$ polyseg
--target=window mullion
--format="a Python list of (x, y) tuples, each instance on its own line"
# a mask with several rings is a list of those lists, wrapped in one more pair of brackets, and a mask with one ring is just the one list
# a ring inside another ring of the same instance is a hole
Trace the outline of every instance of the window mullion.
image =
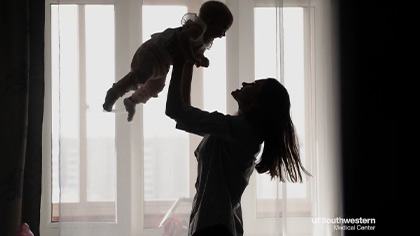
[(78, 25), (79, 59), (79, 92), (80, 90), (79, 99), (79, 126), (80, 168), (80, 203), (84, 203), (87, 202), (87, 137), (87, 123), (86, 114), (87, 110), (86, 95), (86, 45), (85, 22), (85, 5), (78, 5)]
[[(315, 142), (316, 144), (315, 116), (315, 98), (314, 94), (315, 89), (314, 86), (315, 82), (314, 69), (314, 41), (313, 37), (314, 25), (314, 7), (304, 7), (303, 10), (303, 17), (304, 35), (309, 35), (304, 38), (304, 66), (305, 70), (304, 77), (304, 86), (305, 95), (304, 110), (306, 118), (305, 121), (305, 130), (309, 131), (310, 135), (305, 135), (305, 143), (307, 144), (305, 150), (306, 165), (309, 170), (313, 169), (313, 161), (315, 157), (314, 153), (316, 153)], [(311, 193), (313, 186), (313, 182), (308, 182), (306, 189), (307, 194), (305, 199), (310, 202), (313, 197)], [(310, 173), (315, 174), (313, 171)]]
[[(116, 113), (115, 118), (115, 140), (117, 160), (116, 164), (117, 172), (117, 193), (116, 202), (117, 206), (116, 211), (118, 229), (121, 230), (120, 235), (129, 235), (131, 228), (131, 188), (132, 184), (131, 179), (131, 168), (126, 168), (131, 166), (132, 162), (132, 143), (128, 137), (131, 137), (132, 133), (126, 117), (126, 113)], [(130, 65), (129, 60), (129, 50), (127, 45), (129, 45), (129, 39), (126, 35), (130, 35), (127, 26), (130, 24), (128, 14), (130, 7), (129, 5), (130, 1), (126, 0), (122, 1), (115, 1), (114, 7), (115, 21), (115, 79), (118, 80), (127, 73), (127, 65)], [(117, 110), (119, 109), (123, 109), (121, 101), (115, 104)]]

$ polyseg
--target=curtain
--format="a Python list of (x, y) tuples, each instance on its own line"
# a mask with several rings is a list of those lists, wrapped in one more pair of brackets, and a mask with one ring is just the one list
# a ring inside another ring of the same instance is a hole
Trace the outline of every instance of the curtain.
[(1, 32), (0, 47), (0, 56), (1, 60), (0, 67), (0, 107), (1, 111), (0, 120), (0, 143), (1, 147), (0, 182), (0, 235), (11, 236), (18, 232), (18, 228), (26, 222), (35, 236), (39, 234), (41, 191), (42, 137), (43, 104), (44, 88), (44, 1), (20, 1), (1, 1), (0, 8), (0, 28)]
[[(188, 12), (197, 12), (202, 1), (180, 1), (186, 5), (167, 6), (169, 1), (126, 0), (100, 4), (77, 4), (52, 3), (46, 21), (51, 33), (49, 68), (51, 77), (46, 86), (52, 91), (45, 95), (52, 112), (47, 122), (50, 127), (49, 146), (52, 162), (51, 221), (58, 222), (59, 235), (102, 235), (185, 235), (192, 198), (195, 192), (196, 161), (193, 152), (201, 138), (175, 130), (173, 122), (163, 114), (167, 88), (156, 98), (143, 105), (138, 105), (134, 120), (128, 124), (123, 104), (119, 100), (111, 113), (102, 111), (103, 99), (108, 88), (128, 72), (132, 56), (139, 45), (156, 32), (179, 25), (182, 15)], [(298, 130), (305, 166), (314, 175), (300, 184), (281, 183), (266, 176), (254, 174), (242, 199), (245, 235), (335, 235), (341, 232), (332, 230), (331, 225), (316, 224), (310, 219), (339, 216), (336, 167), (334, 116), (335, 109), (332, 76), (333, 72), (324, 68), (331, 66), (331, 45), (329, 1), (318, 1), (315, 8), (312, 1), (282, 1), (225, 0), (234, 15), (234, 22), (225, 40), (216, 40), (208, 53), (212, 67), (194, 70), (193, 104), (204, 109), (234, 113), (238, 107), (230, 96), (230, 92), (240, 87), (241, 82), (263, 77), (273, 77), (279, 79), (289, 91), (292, 105), (292, 118)]]

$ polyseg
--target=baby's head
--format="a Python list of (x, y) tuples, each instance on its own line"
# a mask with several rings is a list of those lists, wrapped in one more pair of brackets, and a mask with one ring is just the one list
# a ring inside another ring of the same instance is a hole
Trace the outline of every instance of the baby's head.
[(217, 37), (221, 37), (225, 36), (225, 32), (229, 29), (233, 22), (233, 16), (231, 12), (227, 6), (223, 3), (218, 1), (207, 1), (201, 5), (199, 13), (199, 17), (207, 24), (207, 28), (206, 32), (204, 36), (208, 39), (213, 39)]

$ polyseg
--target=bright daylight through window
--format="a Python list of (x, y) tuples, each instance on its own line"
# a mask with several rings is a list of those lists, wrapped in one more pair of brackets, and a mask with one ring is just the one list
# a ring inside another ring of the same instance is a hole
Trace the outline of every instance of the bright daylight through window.
[[(169, 71), (164, 89), (157, 98), (153, 98), (143, 105), (138, 105), (136, 117), (133, 121), (138, 137), (133, 139), (133, 133), (126, 135), (131, 126), (127, 125), (125, 112), (119, 100), (112, 113), (105, 113), (102, 108), (103, 99), (108, 88), (123, 75), (119, 71), (129, 72), (129, 64), (122, 66), (117, 64), (129, 54), (131, 58), (135, 51), (120, 54), (121, 47), (129, 47), (117, 41), (119, 37), (127, 38), (131, 36), (117, 35), (125, 24), (117, 24), (121, 11), (113, 4), (51, 4), (50, 9), (50, 45), (51, 75), (49, 79), (51, 111), (47, 120), (51, 128), (51, 142), (48, 147), (51, 151), (51, 222), (86, 222), (121, 223), (118, 208), (123, 205), (131, 209), (134, 201), (121, 203), (121, 197), (138, 191), (140, 213), (129, 215), (139, 221), (144, 230), (156, 230), (169, 209), (179, 199), (192, 199), (195, 193), (196, 163), (194, 152), (200, 138), (175, 129), (175, 122), (165, 115), (166, 98), (171, 71)], [(279, 27), (279, 8), (254, 6), (249, 21), (253, 21), (253, 40), (243, 41), (241, 46), (253, 50), (252, 64), (248, 65), (255, 73), (247, 78), (238, 78), (242, 81), (271, 77), (279, 79), (289, 91), (292, 107), (292, 118), (298, 133), (303, 165), (310, 169), (312, 164), (312, 138), (310, 134), (311, 123), (308, 119), (312, 104), (310, 87), (312, 76), (311, 65), (312, 39), (309, 35), (309, 7), (286, 7), (282, 9), (281, 20), (283, 26)], [(275, 225), (282, 216), (285, 203), (289, 205), (288, 216), (310, 216), (312, 208), (312, 182), (306, 179), (300, 184), (283, 184), (267, 175), (257, 175), (255, 171), (249, 187), (253, 193), (247, 207), (255, 210), (249, 219), (265, 221), (275, 218)], [(228, 31), (226, 38), (216, 39), (210, 50), (206, 51), (211, 67), (204, 69), (195, 67), (194, 80), (193, 104), (209, 111), (228, 112), (227, 101), (232, 99), (228, 90), (229, 81), (237, 78), (227, 78), (229, 62)], [(188, 12), (194, 3), (175, 5), (159, 5), (157, 0), (155, 5), (139, 5), (139, 41), (144, 42), (154, 33), (179, 26), (183, 15)], [(134, 159), (142, 164), (125, 179), (121, 179), (122, 170), (120, 162)], [(188, 204), (177, 211), (179, 217), (188, 220), (191, 208)]]

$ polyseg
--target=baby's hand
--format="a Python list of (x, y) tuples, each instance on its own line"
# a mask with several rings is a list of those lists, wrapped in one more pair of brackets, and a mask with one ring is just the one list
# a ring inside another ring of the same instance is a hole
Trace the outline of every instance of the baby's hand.
[(207, 68), (209, 65), (209, 59), (204, 56), (200, 57), (198, 57), (195, 63), (196, 67), (201, 67), (199, 66)]

